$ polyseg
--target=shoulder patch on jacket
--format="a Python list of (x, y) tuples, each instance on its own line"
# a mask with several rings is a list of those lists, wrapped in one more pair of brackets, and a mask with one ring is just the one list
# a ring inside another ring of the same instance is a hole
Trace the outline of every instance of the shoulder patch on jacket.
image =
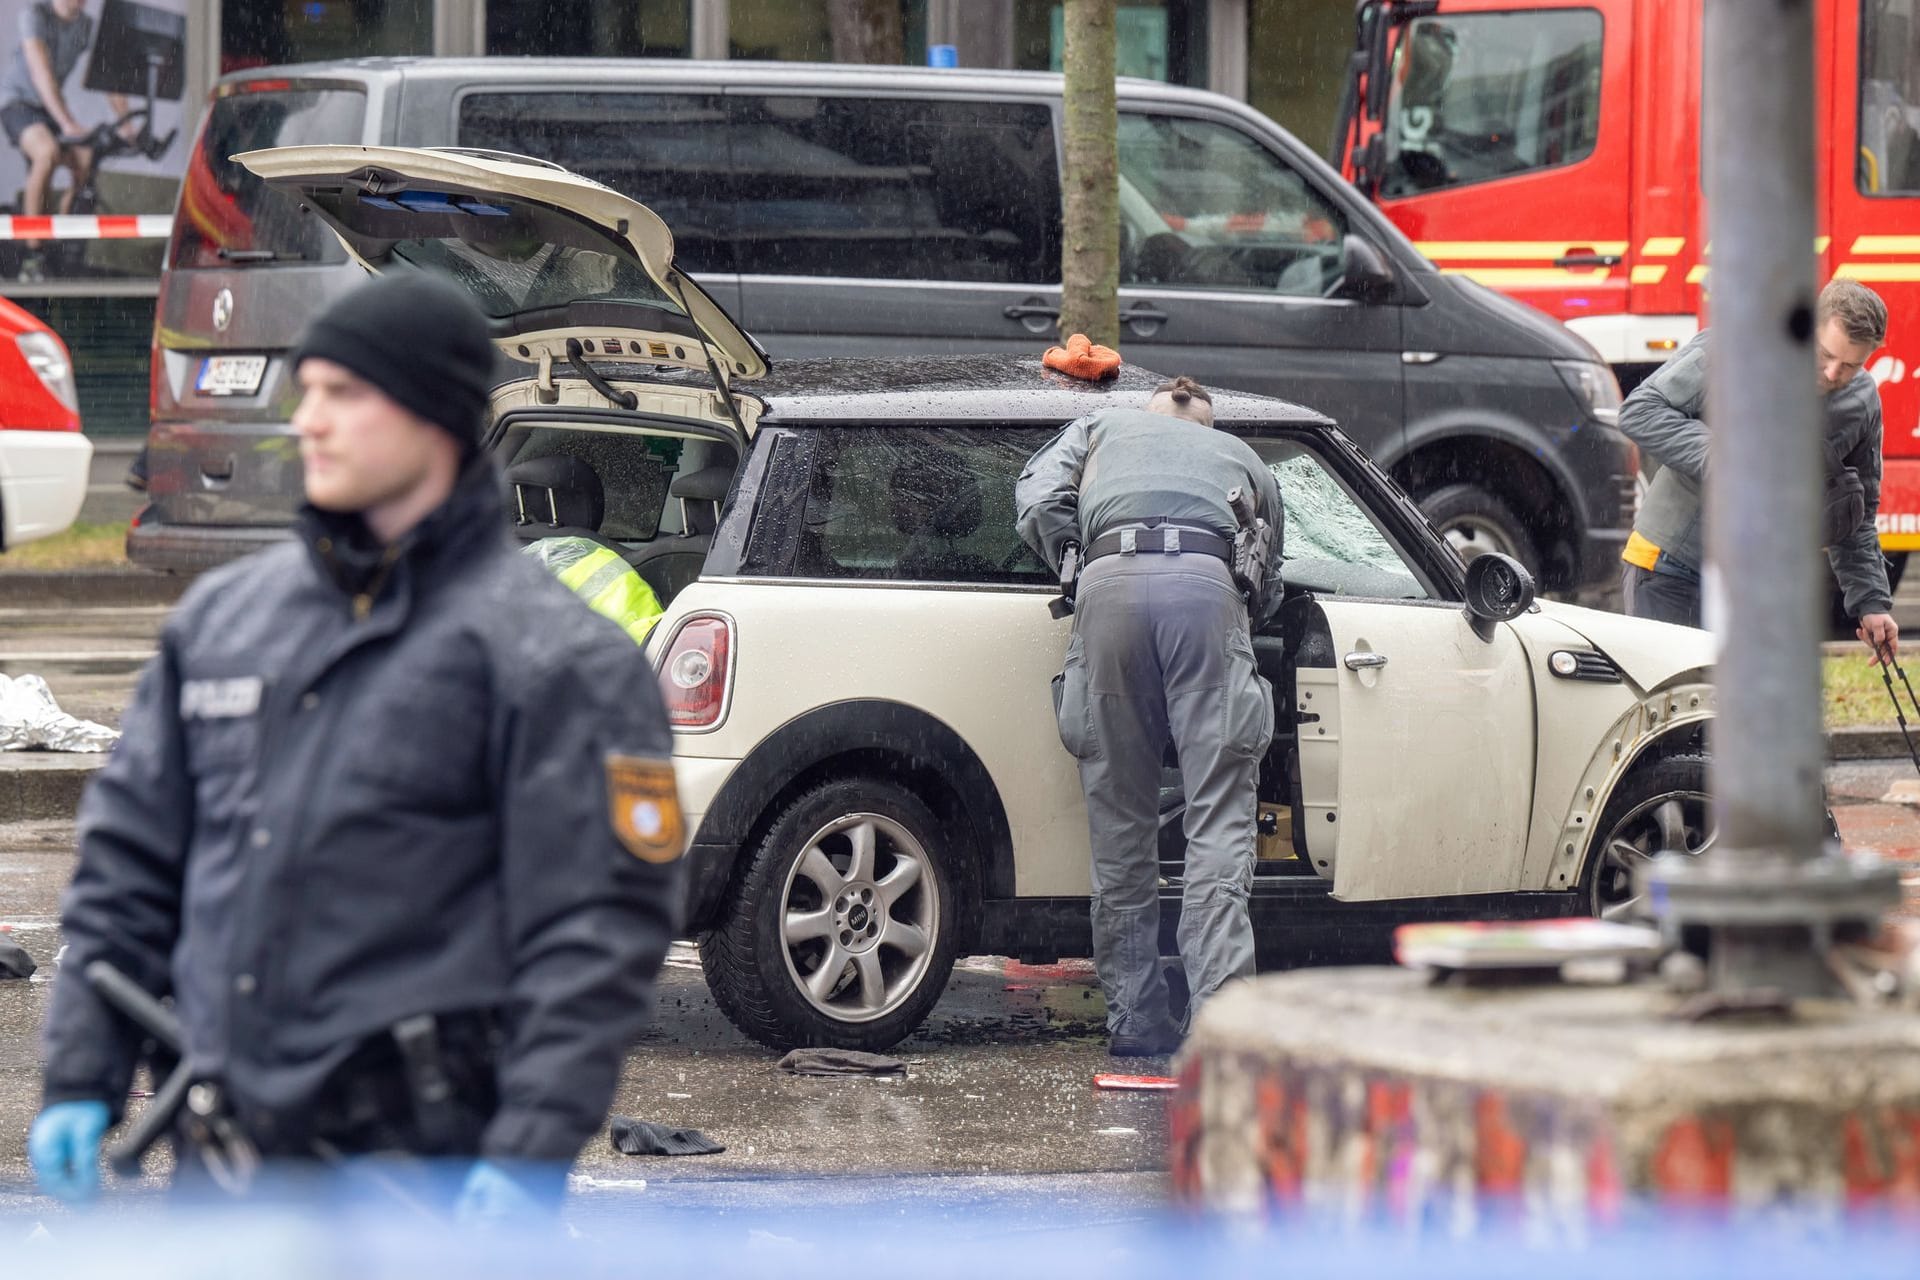
[(651, 863), (669, 863), (682, 855), (686, 836), (684, 820), (678, 801), (674, 770), (670, 760), (610, 753), (605, 757), (611, 826), (624, 847), (634, 856)]

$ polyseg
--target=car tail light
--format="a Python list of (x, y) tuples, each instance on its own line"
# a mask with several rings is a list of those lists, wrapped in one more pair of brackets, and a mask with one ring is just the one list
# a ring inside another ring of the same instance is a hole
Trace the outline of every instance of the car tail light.
[(659, 675), (659, 684), (670, 722), (673, 728), (711, 728), (719, 723), (725, 711), (733, 642), (732, 625), (726, 618), (710, 615), (694, 615), (682, 622), (669, 645)]

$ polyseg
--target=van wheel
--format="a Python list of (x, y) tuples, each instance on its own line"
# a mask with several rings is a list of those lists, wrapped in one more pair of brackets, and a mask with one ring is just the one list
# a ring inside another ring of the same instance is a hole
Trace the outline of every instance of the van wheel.
[(1538, 580), (1542, 569), (1530, 530), (1505, 501), (1477, 485), (1455, 484), (1437, 488), (1418, 499), (1420, 508), (1466, 563), (1486, 552), (1498, 552), (1518, 560)]
[(942, 994), (956, 958), (958, 889), (948, 845), (933, 814), (917, 796), (896, 784), (865, 777), (836, 780), (808, 791), (784, 809), (762, 836), (732, 887), (722, 923), (699, 940), (704, 977), (721, 1010), (747, 1035), (772, 1048), (831, 1047), (872, 1051), (890, 1048), (918, 1027)]
[(1601, 834), (1588, 859), (1585, 887), (1590, 913), (1605, 920), (1636, 920), (1650, 915), (1645, 896), (1637, 883), (1637, 871), (1661, 852), (1676, 849), (1695, 856), (1710, 848), (1714, 840), (1708, 791), (1708, 759), (1702, 754), (1675, 754), (1635, 769), (1612, 794), (1597, 829)]

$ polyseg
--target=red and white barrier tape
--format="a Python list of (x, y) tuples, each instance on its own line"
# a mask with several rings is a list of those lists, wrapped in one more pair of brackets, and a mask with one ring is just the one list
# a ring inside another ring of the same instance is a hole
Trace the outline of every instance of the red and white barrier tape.
[(0, 215), (0, 240), (166, 239), (170, 234), (172, 221), (171, 215), (84, 215), (12, 216)]

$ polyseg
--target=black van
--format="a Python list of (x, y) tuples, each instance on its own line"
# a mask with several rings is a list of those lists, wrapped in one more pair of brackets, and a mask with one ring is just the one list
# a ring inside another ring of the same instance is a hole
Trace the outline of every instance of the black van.
[[(321, 224), (230, 161), (244, 150), (322, 142), (471, 148), (547, 159), (645, 202), (675, 230), (677, 261), (776, 358), (1034, 352), (1053, 338), (1059, 297), (1061, 78), (1049, 74), (825, 65), (557, 59), (371, 59), (238, 72), (216, 85), (184, 182), (157, 313), (148, 465), (150, 501), (128, 536), (132, 559), (155, 568), (196, 571), (279, 537), (300, 497), (300, 462), (287, 424), (295, 399), (285, 354), (303, 322), (361, 273)], [(1571, 592), (1612, 580), (1633, 512), (1634, 450), (1613, 428), (1619, 389), (1593, 349), (1554, 320), (1430, 264), (1380, 213), (1291, 135), (1239, 102), (1201, 91), (1126, 79), (1119, 83), (1122, 351), (1143, 365), (1310, 405), (1338, 421), (1422, 506), (1463, 556), (1501, 550), (1532, 566), (1545, 589)]]

